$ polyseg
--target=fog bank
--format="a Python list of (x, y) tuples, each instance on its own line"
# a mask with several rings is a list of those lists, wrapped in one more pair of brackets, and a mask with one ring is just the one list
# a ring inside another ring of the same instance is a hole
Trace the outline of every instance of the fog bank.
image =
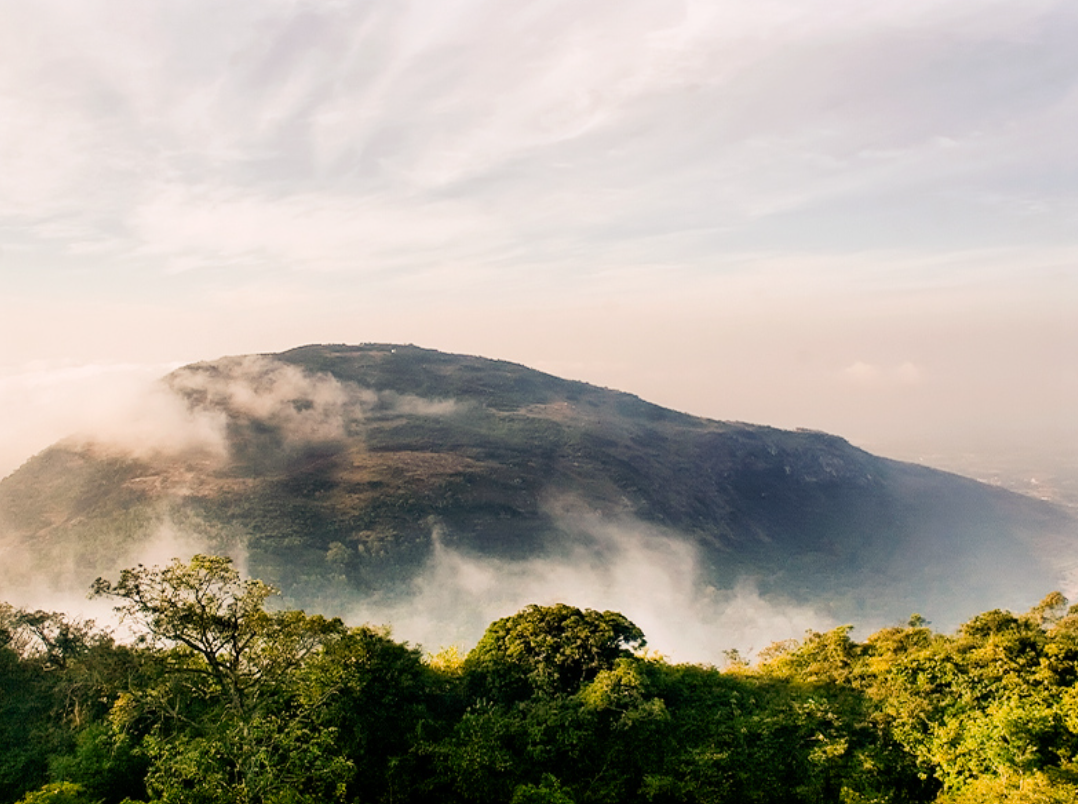
[(748, 577), (731, 589), (718, 589), (705, 582), (696, 548), (688, 541), (645, 524), (576, 517), (574, 529), (588, 537), (562, 555), (518, 561), (480, 557), (448, 546), (436, 530), (432, 556), (409, 590), (406, 600), (393, 602), (359, 601), (344, 607), (348, 621), (389, 624), (395, 637), (420, 645), (430, 653), (449, 646), (473, 647), (488, 624), (530, 605), (564, 603), (581, 608), (620, 611), (644, 630), (649, 648), (677, 661), (722, 664), (726, 650), (736, 649), (748, 656), (775, 641), (802, 637), (807, 629), (827, 629), (837, 623), (810, 607), (763, 598)]

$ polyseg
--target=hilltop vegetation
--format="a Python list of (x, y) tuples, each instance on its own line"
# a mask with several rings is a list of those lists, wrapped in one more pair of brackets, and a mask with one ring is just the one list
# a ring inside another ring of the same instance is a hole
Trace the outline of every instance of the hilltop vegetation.
[(1026, 606), (1045, 589), (1059, 586), (1057, 562), (1073, 559), (1074, 519), (1059, 508), (951, 475), (870, 455), (835, 436), (699, 418), (655, 406), (631, 395), (559, 378), (510, 363), (405, 346), (369, 344), (357, 346), (309, 346), (276, 355), (235, 357), (183, 367), (164, 379), (174, 409), (157, 434), (143, 422), (131, 444), (81, 439), (56, 444), (0, 483), (0, 534), (24, 575), (6, 578), (9, 586), (76, 588), (142, 560), (148, 545), (175, 537), (206, 552), (242, 555), (253, 573), (280, 588), (289, 605), (339, 613), (359, 596), (406, 597), (433, 557), (436, 533), (447, 550), (498, 561), (523, 561), (590, 549), (596, 521), (610, 531), (679, 541), (693, 549), (704, 583), (727, 589), (747, 575), (766, 594), (827, 609), (836, 618), (887, 622), (918, 606), (949, 623), (989, 605)]
[(189, 563), (124, 571), (116, 581), (98, 580), (95, 593), (112, 597), (135, 629), (135, 640), (121, 645), (106, 633), (58, 614), (2, 608), (0, 621), (0, 803), (109, 804), (138, 801), (178, 804), (320, 804), (331, 802), (588, 803), (611, 802), (963, 804), (1072, 802), (1078, 795), (1078, 610), (1055, 592), (1026, 614), (994, 610), (976, 616), (951, 635), (935, 633), (920, 616), (857, 642), (847, 626), (770, 647), (753, 667), (731, 654), (728, 667), (674, 664), (646, 651), (645, 634), (620, 613), (534, 605), (496, 622), (466, 657), (451, 650), (428, 657), (382, 630), (288, 610), (267, 610), (272, 587), (240, 578), (228, 559), (198, 555)]

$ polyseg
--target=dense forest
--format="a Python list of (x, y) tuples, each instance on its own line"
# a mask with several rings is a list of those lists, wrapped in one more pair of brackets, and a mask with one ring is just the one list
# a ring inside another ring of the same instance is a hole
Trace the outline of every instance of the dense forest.
[(920, 616), (857, 642), (847, 626), (769, 647), (751, 665), (732, 651), (724, 667), (674, 664), (648, 651), (642, 631), (620, 613), (536, 605), (494, 623), (467, 656), (451, 650), (431, 656), (393, 639), (388, 631), (270, 607), (274, 588), (242, 577), (225, 557), (197, 556), (189, 562), (125, 570), (117, 580), (98, 579), (92, 594), (112, 598), (135, 637), (120, 642), (106, 631), (60, 614), (0, 606), (0, 803), (69, 804), (160, 802), (191, 804), (319, 804), (334, 802), (589, 803), (637, 802), (898, 804), (908, 802), (1072, 802), (1078, 800), (1078, 610), (1056, 592), (1024, 615), (996, 610), (977, 615), (952, 634), (935, 633)]

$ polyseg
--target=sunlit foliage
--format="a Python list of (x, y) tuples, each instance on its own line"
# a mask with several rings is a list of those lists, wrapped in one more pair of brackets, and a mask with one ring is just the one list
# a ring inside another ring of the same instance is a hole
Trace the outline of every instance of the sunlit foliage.
[(493, 623), (472, 651), (449, 650), (430, 656), (393, 639), (388, 630), (266, 608), (273, 588), (242, 578), (227, 559), (200, 555), (188, 562), (125, 571), (117, 582), (99, 580), (94, 591), (112, 597), (138, 632), (132, 644), (119, 644), (94, 625), (51, 613), (0, 606), (0, 804), (132, 804), (291, 804), (392, 802), (605, 804), (611, 802), (710, 804), (1056, 804), (1078, 800), (1078, 610), (1055, 592), (1025, 614), (995, 610), (978, 614), (951, 635), (935, 633), (921, 616), (856, 641), (850, 625), (772, 646), (752, 666), (740, 656), (725, 669), (674, 663), (644, 651), (644, 633), (621, 613), (534, 605)]

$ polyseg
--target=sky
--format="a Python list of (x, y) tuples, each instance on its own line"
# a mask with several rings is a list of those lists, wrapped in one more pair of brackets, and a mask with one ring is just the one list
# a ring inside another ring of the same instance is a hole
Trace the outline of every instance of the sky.
[(1078, 5), (1069, 0), (608, 0), (493, 3), (476, 0), (0, 0), (0, 476), (69, 431), (124, 426), (153, 379), (186, 362), (316, 343), (399, 342), (502, 359), (639, 395), (662, 405), (709, 417), (830, 431), (882, 454), (974, 469), (1017, 455), (1037, 473), (1078, 465)]

